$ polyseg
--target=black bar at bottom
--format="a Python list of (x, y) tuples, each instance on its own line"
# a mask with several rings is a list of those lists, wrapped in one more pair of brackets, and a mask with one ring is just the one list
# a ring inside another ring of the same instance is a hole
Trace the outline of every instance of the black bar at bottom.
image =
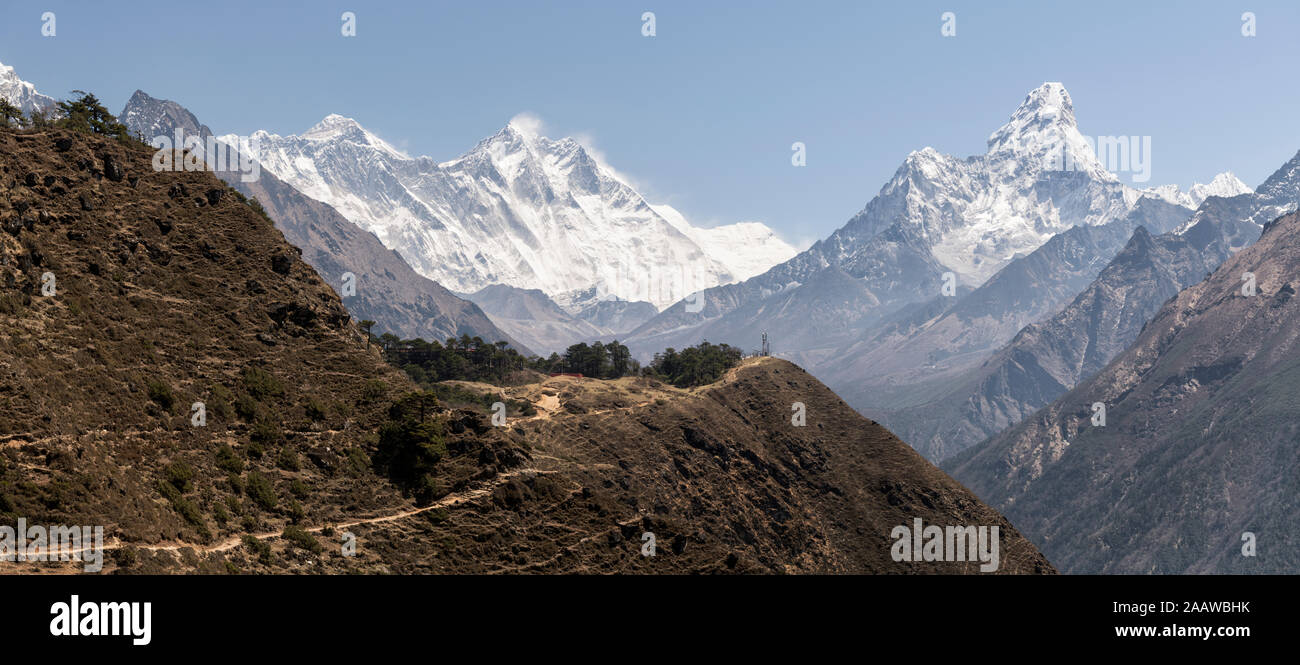
[[(808, 656), (834, 648), (865, 653), (877, 646), (951, 653), (963, 644), (974, 648), (1025, 649), (1024, 656), (1042, 655), (1043, 647), (1063, 656), (1082, 651), (1113, 653), (1224, 650), (1238, 655), (1285, 646), (1296, 636), (1294, 594), (1298, 586), (1294, 577), (914, 577), (635, 578), (631, 577), (188, 577), (0, 576), (7, 611), (0, 625), (0, 638), (30, 654), (122, 651), (154, 657), (167, 653), (257, 654), (259, 662), (273, 653), (337, 655), (339, 648), (425, 649), (432, 644), (477, 644), (470, 652), (532, 642), (549, 651), (587, 650), (600, 643), (676, 653), (679, 648), (719, 649), (733, 656), (804, 645)], [(122, 636), (51, 635), (52, 624), (75, 595), (82, 617), (104, 603), (150, 603), (149, 645), (135, 645), (129, 630)], [(1154, 626), (1155, 635), (1119, 636), (1117, 631), (1144, 631)], [(1205, 626), (1215, 633), (1206, 638), (1198, 633)]]

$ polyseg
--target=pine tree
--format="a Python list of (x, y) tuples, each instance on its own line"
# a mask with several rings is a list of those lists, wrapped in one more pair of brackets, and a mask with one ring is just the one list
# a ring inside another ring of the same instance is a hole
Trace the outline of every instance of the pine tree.
[(62, 101), (57, 104), (65, 117), (59, 121), (60, 126), (77, 131), (102, 135), (127, 141), (131, 138), (128, 129), (112, 115), (93, 94), (75, 89), (71, 94), (79, 96), (71, 101)]

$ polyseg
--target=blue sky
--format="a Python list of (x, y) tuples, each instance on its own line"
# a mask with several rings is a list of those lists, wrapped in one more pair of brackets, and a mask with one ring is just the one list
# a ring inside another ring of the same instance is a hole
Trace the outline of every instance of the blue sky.
[[(1300, 2), (811, 2), (669, 1), (363, 2), (103, 2), (6, 0), (0, 19), (0, 60), (53, 97), (77, 88), (94, 90), (116, 113), (136, 88), (183, 103), (218, 133), (300, 133), (330, 113), (347, 114), (405, 151), (450, 160), (524, 111), (542, 118), (549, 136), (583, 135), (654, 201), (671, 203), (699, 225), (760, 219), (801, 245), (837, 229), (873, 196), (910, 151), (929, 145), (958, 157), (982, 153), (987, 135), (1003, 123), (1029, 90), (1050, 79), (1066, 83), (1085, 135), (1152, 135), (1152, 184), (1202, 182), (1229, 169), (1253, 187), (1299, 150)], [(790, 145), (797, 140), (807, 145), (807, 167), (790, 166)], [(357, 14), (357, 37), (342, 38), (340, 14)], [(41, 13), (55, 12), (57, 36), (41, 37)], [(941, 36), (941, 13), (956, 13), (956, 37)], [(1240, 35), (1244, 11), (1256, 14), (1257, 37)], [(644, 11), (656, 13), (656, 37), (641, 36)]]

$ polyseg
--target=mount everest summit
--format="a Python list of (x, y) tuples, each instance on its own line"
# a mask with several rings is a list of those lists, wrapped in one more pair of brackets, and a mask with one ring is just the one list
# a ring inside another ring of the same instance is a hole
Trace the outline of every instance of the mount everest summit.
[(591, 304), (585, 297), (650, 302), (661, 309), (697, 291), (747, 278), (794, 255), (796, 251), (761, 223), (749, 222), (711, 229), (694, 228), (674, 208), (652, 204), (573, 138), (553, 140), (538, 134), (535, 122), (517, 119), (455, 160), (439, 163), (428, 157), (408, 157), (351, 119), (332, 114), (300, 136), (280, 136), (263, 131), (252, 134), (247, 143), (264, 168), (312, 198), (327, 203), (403, 256), (418, 272), (460, 293), (473, 293), (496, 283), (540, 291), (575, 311)]

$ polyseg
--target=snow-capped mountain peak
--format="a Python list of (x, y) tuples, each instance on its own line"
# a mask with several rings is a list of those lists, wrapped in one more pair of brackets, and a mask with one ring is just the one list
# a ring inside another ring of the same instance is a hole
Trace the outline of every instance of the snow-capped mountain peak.
[(264, 168), (309, 196), (329, 204), (403, 256), (420, 273), (464, 294), (495, 284), (539, 289), (562, 303), (574, 292), (651, 303), (662, 308), (696, 291), (740, 279), (793, 256), (797, 252), (760, 224), (750, 223), (724, 242), (714, 229), (697, 229), (680, 219), (667, 219), (623, 178), (573, 138), (549, 139), (531, 116), (519, 116), (461, 156), (445, 162), (402, 154), (353, 120), (332, 114), (299, 137), (256, 132), (251, 149)]
[(302, 134), (304, 138), (316, 140), (327, 140), (351, 133), (364, 132), (363, 128), (354, 120), (338, 114), (330, 114), (314, 126)]
[(1064, 170), (1084, 171), (1101, 180), (1115, 180), (1115, 176), (1107, 171), (1097, 158), (1094, 147), (1079, 130), (1072, 100), (1064, 85), (1058, 82), (1046, 82), (1029, 93), (1007, 122), (991, 134), (987, 142), (987, 157), (997, 160), (1013, 160), (1028, 167), (1047, 171)]
[(0, 63), (0, 98), (4, 99), (26, 113), (30, 113), (35, 109), (52, 107), (57, 103), (55, 99), (38, 92), (34, 85), (18, 77), (13, 67)]
[(1197, 207), (1205, 200), (1212, 196), (1228, 198), (1254, 191), (1231, 172), (1229, 171), (1218, 174), (1207, 184), (1195, 183), (1189, 190), (1189, 194)]
[(1255, 191), (1230, 172), (1226, 172), (1216, 175), (1209, 184), (1195, 183), (1184, 193), (1176, 184), (1169, 184), (1142, 190), (1143, 194), (1156, 197), (1171, 203), (1193, 209), (1197, 208), (1207, 199), (1214, 196), (1228, 198)]
[(524, 137), (534, 139), (541, 136), (542, 126), (541, 120), (535, 116), (525, 113), (517, 115), (510, 120), (503, 131), (512, 131), (519, 134)]
[(405, 154), (366, 129), (356, 120), (337, 114), (330, 114), (300, 136), (304, 139), (314, 141), (346, 141), (360, 145), (372, 147), (394, 156), (405, 158)]
[[(910, 153), (880, 193), (846, 228), (849, 234), (833, 241), (846, 249), (898, 226), (902, 235), (923, 240), (924, 252), (955, 273), (960, 284), (979, 285), (1016, 257), (1033, 251), (1050, 237), (1073, 226), (1102, 224), (1125, 216), (1144, 194), (1125, 185), (1099, 163), (1089, 140), (1079, 131), (1071, 98), (1061, 83), (1047, 82), (1031, 91), (1001, 127), (988, 137), (988, 153), (963, 159), (947, 155), (929, 147)], [(850, 249), (843, 254), (852, 261), (868, 260)]]
[[(880, 195), (889, 195), (908, 187), (917, 187), (919, 183), (934, 180), (943, 180), (955, 169), (962, 167), (952, 165), (955, 159), (927, 146), (923, 149), (910, 152), (891, 179), (881, 190)], [(919, 188), (925, 189), (924, 185)]]
[(988, 153), (1020, 149), (1044, 133), (1073, 129), (1077, 132), (1077, 123), (1071, 98), (1062, 84), (1058, 82), (1046, 82), (1028, 94), (1025, 99), (1012, 115), (1008, 122), (991, 134), (988, 140)]

